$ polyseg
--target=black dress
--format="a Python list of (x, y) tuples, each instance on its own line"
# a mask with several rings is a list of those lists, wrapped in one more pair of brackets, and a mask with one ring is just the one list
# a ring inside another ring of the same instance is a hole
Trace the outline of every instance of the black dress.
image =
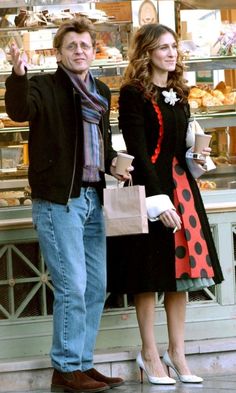
[(142, 92), (133, 86), (127, 86), (121, 89), (119, 105), (120, 111), (119, 122), (127, 148), (128, 153), (134, 155), (134, 170), (132, 175), (134, 184), (145, 185), (146, 196), (165, 194), (171, 199), (182, 219), (182, 229), (174, 234), (172, 228), (167, 228), (159, 221), (149, 223), (149, 234), (107, 238), (108, 284), (108, 291), (112, 293), (124, 293), (131, 294), (144, 292), (194, 290), (209, 286), (222, 281), (223, 277), (201, 196), (197, 185), (189, 171), (185, 161), (186, 145), (186, 134), (189, 117), (188, 106), (177, 101), (173, 106), (165, 102), (162, 93), (164, 89), (159, 88), (159, 97), (157, 103), (152, 102), (144, 97)]

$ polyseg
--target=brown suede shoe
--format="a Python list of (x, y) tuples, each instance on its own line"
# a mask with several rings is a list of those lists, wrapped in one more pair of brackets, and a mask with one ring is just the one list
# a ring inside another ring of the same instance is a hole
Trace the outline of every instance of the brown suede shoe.
[(51, 392), (65, 392), (63, 391), (77, 393), (85, 392), (91, 393), (100, 392), (106, 390), (110, 388), (105, 382), (100, 382), (93, 379), (84, 373), (78, 370), (73, 372), (61, 372), (55, 369), (54, 370), (52, 378)]
[(124, 380), (122, 378), (116, 377), (108, 377), (98, 372), (96, 369), (92, 368), (91, 369), (84, 371), (84, 374), (97, 381), (106, 383), (110, 388), (116, 387), (121, 385), (124, 384)]

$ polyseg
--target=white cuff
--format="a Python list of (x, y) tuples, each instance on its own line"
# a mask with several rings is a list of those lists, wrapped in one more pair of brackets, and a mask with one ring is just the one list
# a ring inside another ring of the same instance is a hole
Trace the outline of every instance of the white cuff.
[(159, 194), (161, 195), (156, 195), (148, 197), (146, 197), (146, 203), (148, 219), (151, 221), (156, 221), (158, 218), (158, 216), (168, 209), (172, 209), (176, 210), (168, 195), (164, 194)]
[(207, 172), (212, 170), (216, 169), (216, 166), (213, 161), (208, 155), (206, 158), (206, 164), (205, 164)]

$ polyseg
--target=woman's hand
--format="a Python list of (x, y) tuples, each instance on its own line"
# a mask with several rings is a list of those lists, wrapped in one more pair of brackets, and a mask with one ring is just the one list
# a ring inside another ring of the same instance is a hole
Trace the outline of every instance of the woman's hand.
[(14, 42), (11, 46), (10, 51), (11, 58), (12, 60), (12, 64), (14, 69), (14, 73), (15, 71), (16, 75), (21, 76), (25, 75), (25, 73), (26, 59), (24, 59), (25, 55), (23, 54), (21, 55), (20, 51), (16, 44)]
[(120, 181), (125, 181), (131, 179), (131, 176), (130, 172), (134, 170), (133, 166), (126, 168), (126, 174), (124, 175), (118, 175), (116, 172), (116, 165), (117, 157), (115, 157), (112, 161), (112, 163), (110, 167), (110, 171), (113, 177)]
[(201, 154), (202, 158), (196, 159), (194, 159), (196, 162), (202, 165), (206, 164), (205, 163), (206, 158), (208, 155), (209, 157), (212, 149), (210, 147), (206, 147), (202, 150)]
[(159, 219), (166, 227), (173, 228), (175, 232), (176, 231), (181, 229), (181, 223), (182, 223), (180, 218), (176, 211), (173, 209), (169, 209), (160, 214)]

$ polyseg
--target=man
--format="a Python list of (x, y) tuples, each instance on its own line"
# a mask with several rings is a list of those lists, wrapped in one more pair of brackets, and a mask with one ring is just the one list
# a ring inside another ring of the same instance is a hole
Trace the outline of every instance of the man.
[(93, 356), (95, 343), (105, 299), (106, 283), (106, 255), (104, 223), (101, 204), (102, 192), (105, 182), (104, 172), (110, 173), (120, 180), (125, 180), (129, 175), (123, 177), (115, 175), (116, 152), (112, 149), (109, 126), (110, 91), (104, 83), (93, 78), (89, 68), (95, 56), (96, 35), (93, 25), (85, 17), (68, 21), (61, 25), (54, 38), (54, 46), (59, 67), (54, 74), (35, 76), (28, 80), (26, 67), (17, 47), (13, 44), (11, 51), (13, 70), (6, 82), (6, 111), (12, 119), (20, 121), (28, 120), (30, 124), (29, 145), (29, 181), (32, 191), (34, 225), (37, 231), (41, 249), (50, 273), (54, 289), (53, 338), (51, 357), (54, 370), (52, 380), (52, 390), (80, 392), (98, 392), (123, 384), (123, 379), (103, 376), (93, 368)]

